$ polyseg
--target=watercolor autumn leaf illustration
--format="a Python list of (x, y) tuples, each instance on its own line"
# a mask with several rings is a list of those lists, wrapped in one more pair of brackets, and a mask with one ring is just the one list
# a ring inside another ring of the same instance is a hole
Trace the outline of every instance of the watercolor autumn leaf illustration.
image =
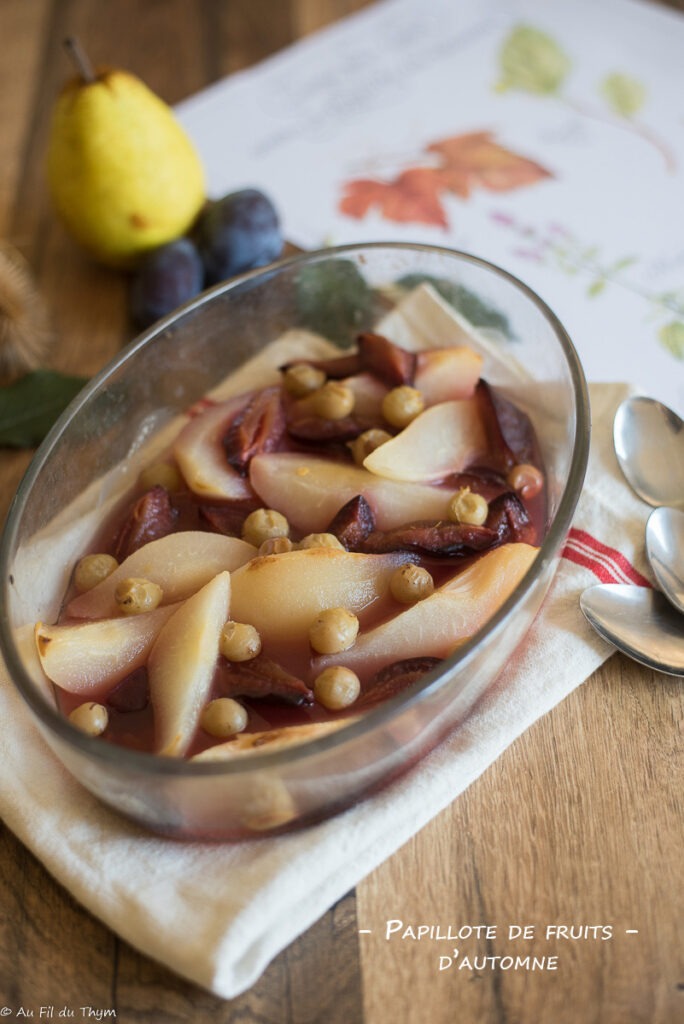
[[(467, 202), (477, 190), (502, 194), (557, 178), (558, 168), (553, 172), (529, 156), (503, 145), (491, 130), (473, 130), (434, 141), (409, 158), (392, 160), (397, 173), (352, 178), (344, 182), (337, 207), (344, 216), (360, 220), (374, 212), (387, 221), (449, 229), (450, 196)], [(570, 53), (552, 35), (533, 25), (518, 23), (502, 39), (495, 57), (495, 73), (492, 80), (493, 95), (500, 95), (503, 110), (507, 94), (522, 92), (544, 104), (553, 103), (610, 131), (624, 131), (659, 155), (661, 168), (669, 175), (677, 172), (676, 158), (666, 139), (659, 137), (647, 122), (649, 99), (647, 85), (628, 71), (606, 68), (592, 84), (593, 96), (572, 96), (572, 75), (577, 63), (575, 55)], [(513, 256), (542, 263), (583, 283), (586, 298), (594, 300), (615, 286), (639, 293), (648, 303), (650, 321), (655, 320), (658, 343), (676, 359), (684, 361), (684, 290), (657, 292), (637, 283), (639, 256), (631, 254), (605, 259), (598, 245), (583, 241), (571, 231), (556, 224), (550, 231), (539, 225), (520, 225), (509, 210), (489, 212), (491, 217), (501, 227), (520, 234), (520, 244), (513, 249)]]
[(417, 223), (446, 228), (450, 226), (443, 198), (450, 193), (466, 200), (477, 187), (494, 192), (503, 192), (523, 187), (552, 176), (550, 171), (539, 164), (500, 145), (488, 130), (455, 135), (429, 144), (423, 151), (425, 164), (406, 168), (392, 179), (357, 178), (346, 182), (339, 204), (340, 213), (356, 219), (363, 219), (371, 209), (376, 209), (384, 219), (400, 223)]

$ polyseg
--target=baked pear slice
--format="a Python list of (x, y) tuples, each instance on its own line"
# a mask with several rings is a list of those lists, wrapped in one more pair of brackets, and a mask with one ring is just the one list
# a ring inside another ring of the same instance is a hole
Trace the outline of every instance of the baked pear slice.
[(218, 574), (198, 592), (186, 600), (160, 631), (149, 657), (147, 668), (155, 725), (155, 751), (162, 755), (180, 757), (185, 754), (196, 730), (201, 711), (208, 698), (218, 658), (221, 631), (229, 616), (230, 598), (230, 573), (226, 571)]
[(476, 400), (472, 398), (443, 402), (427, 408), (394, 437), (380, 445), (365, 458), (363, 466), (373, 474), (396, 481), (419, 482), (435, 481), (464, 470), (486, 451), (487, 439)]
[(538, 548), (522, 543), (509, 543), (489, 551), (466, 569), (461, 571), (432, 594), (385, 622), (358, 636), (354, 646), (340, 654), (319, 656), (314, 659), (314, 670), (316, 674), (328, 666), (339, 664), (370, 676), (391, 663), (409, 658), (424, 657), (445, 658), (479, 631), (508, 598), (530, 567), (538, 552)]
[(405, 552), (399, 551), (386, 554), (363, 554), (327, 547), (315, 547), (254, 558), (231, 574), (231, 616), (236, 621), (249, 623), (257, 629), (265, 642), (308, 643), (309, 628), (323, 609), (343, 608), (357, 615), (388, 596), (391, 577), (397, 567), (411, 558)]
[(293, 528), (301, 533), (324, 532), (338, 511), (354, 497), (362, 494), (374, 512), (377, 529), (388, 530), (407, 522), (448, 518), (448, 507), (453, 491), (428, 484), (390, 480), (357, 466), (303, 453), (278, 452), (256, 456), (250, 464), (250, 478), (252, 485), (266, 506), (279, 509), (287, 518)]
[(191, 419), (180, 432), (173, 447), (173, 454), (183, 477), (189, 488), (199, 497), (209, 500), (245, 500), (253, 496), (246, 478), (228, 463), (222, 442), (232, 423), (247, 404), (249, 396), (242, 395), (211, 406)]
[(473, 396), (482, 371), (483, 357), (468, 347), (460, 345), (447, 348), (437, 348), (417, 352), (414, 385), (422, 393), (426, 406), (435, 405), (449, 400), (469, 398)]
[(63, 690), (90, 698), (99, 698), (130, 673), (143, 665), (161, 629), (177, 610), (177, 606), (170, 605), (137, 615), (74, 624), (48, 625), (39, 622), (35, 629), (35, 640), (40, 661), (46, 676)]
[(243, 733), (228, 741), (208, 748), (190, 759), (192, 761), (206, 762), (227, 760), (263, 751), (271, 752), (314, 740), (330, 734), (355, 721), (357, 716), (349, 716), (329, 721), (277, 728), (261, 732)]
[(116, 616), (120, 611), (115, 600), (114, 593), (119, 582), (130, 577), (146, 578), (162, 589), (162, 601), (164, 605), (187, 599), (223, 570), (232, 571), (256, 555), (256, 547), (238, 538), (200, 531), (181, 531), (147, 543), (124, 560), (114, 572), (95, 587), (71, 600), (67, 608), (68, 616), (91, 619)]

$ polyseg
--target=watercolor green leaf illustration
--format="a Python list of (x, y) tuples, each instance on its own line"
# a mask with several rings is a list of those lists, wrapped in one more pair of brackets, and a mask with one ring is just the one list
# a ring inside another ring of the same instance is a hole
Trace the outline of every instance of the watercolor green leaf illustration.
[(673, 320), (661, 327), (658, 333), (659, 339), (662, 345), (676, 358), (680, 360), (684, 360), (684, 320)]
[(597, 95), (602, 102), (598, 107), (576, 99), (567, 92), (567, 83), (575, 61), (551, 35), (532, 25), (519, 24), (514, 26), (502, 42), (498, 55), (498, 68), (499, 78), (494, 87), (500, 93), (516, 90), (555, 100), (572, 109), (577, 115), (627, 130), (658, 151), (669, 173), (676, 171), (676, 161), (672, 151), (665, 141), (658, 137), (644, 124), (636, 120), (636, 116), (646, 104), (647, 86), (634, 76), (618, 70), (607, 73), (596, 85)]
[(356, 333), (370, 327), (373, 314), (373, 295), (367, 283), (353, 262), (341, 259), (327, 261), (302, 268), (296, 281), (296, 301), (301, 325), (332, 339), (344, 346), (352, 343)]
[(514, 28), (505, 41), (500, 53), (499, 62), (501, 77), (496, 87), (498, 91), (517, 89), (543, 95), (558, 93), (572, 66), (571, 60), (554, 39), (543, 31), (530, 25), (519, 25)]
[(516, 340), (507, 315), (467, 287), (452, 280), (423, 273), (410, 273), (399, 278), (396, 284), (403, 293), (408, 292), (422, 284), (429, 284), (451, 305), (478, 328), (489, 328), (510, 340)]
[(615, 72), (605, 77), (602, 81), (600, 86), (601, 92), (605, 100), (614, 112), (621, 117), (632, 118), (643, 107), (646, 97), (646, 88), (640, 81), (626, 74)]
[(491, 213), (492, 220), (517, 239), (512, 253), (519, 258), (554, 268), (564, 274), (588, 280), (584, 290), (587, 298), (596, 299), (610, 287), (618, 286), (641, 296), (647, 303), (646, 320), (660, 325), (655, 329), (658, 342), (675, 359), (684, 361), (684, 289), (658, 292), (643, 288), (632, 278), (625, 276), (624, 272), (638, 264), (640, 259), (634, 255), (627, 255), (616, 258), (607, 258), (599, 246), (585, 243), (564, 225), (557, 222), (543, 226), (535, 226), (518, 219), (509, 212), (498, 210)]

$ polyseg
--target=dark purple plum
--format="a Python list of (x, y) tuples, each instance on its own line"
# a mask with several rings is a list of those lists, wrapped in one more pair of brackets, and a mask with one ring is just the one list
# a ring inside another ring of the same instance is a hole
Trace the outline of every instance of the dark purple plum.
[(143, 329), (200, 293), (204, 286), (204, 268), (197, 248), (189, 238), (180, 238), (149, 253), (137, 269), (130, 288), (130, 312), (137, 326)]
[(249, 188), (229, 194), (207, 206), (200, 216), (196, 225), (195, 238), (204, 264), (208, 283), (217, 283), (243, 271), (266, 265), (279, 257), (283, 247), (283, 239), (277, 212), (270, 199), (257, 189)]

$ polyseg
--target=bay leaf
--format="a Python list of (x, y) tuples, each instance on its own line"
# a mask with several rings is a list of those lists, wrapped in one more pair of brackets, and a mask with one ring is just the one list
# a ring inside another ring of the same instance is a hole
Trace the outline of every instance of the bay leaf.
[(67, 375), (51, 370), (40, 369), (27, 374), (10, 384), (0, 388), (0, 447), (27, 448), (36, 446), (41, 442), (57, 418), (86, 383), (88, 378)]

